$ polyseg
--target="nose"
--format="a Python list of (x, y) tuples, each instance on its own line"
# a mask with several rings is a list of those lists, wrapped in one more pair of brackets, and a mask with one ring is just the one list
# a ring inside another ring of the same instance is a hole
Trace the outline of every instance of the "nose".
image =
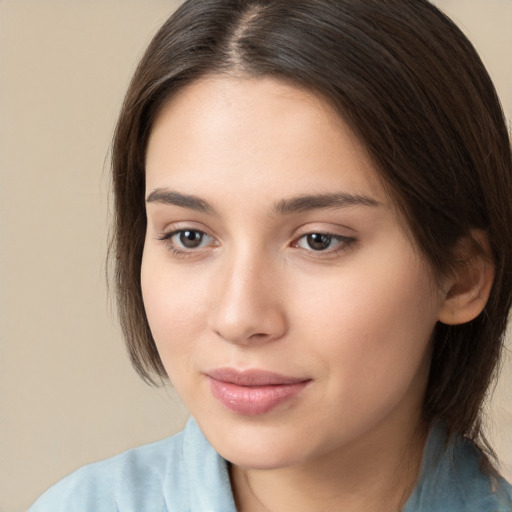
[(217, 276), (214, 285), (213, 302), (209, 316), (209, 328), (226, 341), (238, 345), (260, 344), (279, 339), (284, 335), (287, 329), (287, 319), (283, 300), (284, 290), (279, 285), (278, 271), (267, 261), (254, 255), (240, 255), (222, 263), (222, 268)]

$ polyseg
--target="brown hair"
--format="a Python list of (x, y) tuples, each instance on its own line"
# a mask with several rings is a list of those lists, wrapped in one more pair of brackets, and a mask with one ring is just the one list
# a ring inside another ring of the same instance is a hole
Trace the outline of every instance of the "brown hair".
[(451, 326), (438, 323), (433, 334), (433, 357), (423, 411), (426, 422), (442, 417), (450, 432), (464, 434), (481, 441), (480, 419), (481, 407), (497, 367), (512, 297), (512, 159), (508, 132), (494, 87), (472, 44), (452, 22), (426, 0), (212, 0), (190, 0), (184, 3), (157, 33), (141, 61), (128, 90), (116, 130), (113, 147), (113, 176), (115, 196), (115, 220), (113, 245), (119, 314), (134, 368), (147, 382), (166, 375), (148, 325), (140, 288), (140, 270), (146, 225), (145, 208), (145, 151), (152, 124), (166, 101), (182, 88), (204, 75), (224, 73), (253, 76), (274, 76), (294, 83), (327, 97), (367, 147), (377, 169), (427, 260), (439, 276), (454, 266), (452, 251), (455, 243), (474, 229), (484, 230), (488, 236), (495, 267), (495, 281), (484, 312), (468, 324)]

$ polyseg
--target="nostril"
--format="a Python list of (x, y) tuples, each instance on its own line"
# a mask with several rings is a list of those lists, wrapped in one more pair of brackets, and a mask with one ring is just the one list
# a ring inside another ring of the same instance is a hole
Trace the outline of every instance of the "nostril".
[(256, 333), (252, 335), (251, 334), (250, 338), (263, 338), (268, 336), (268, 334), (262, 333)]

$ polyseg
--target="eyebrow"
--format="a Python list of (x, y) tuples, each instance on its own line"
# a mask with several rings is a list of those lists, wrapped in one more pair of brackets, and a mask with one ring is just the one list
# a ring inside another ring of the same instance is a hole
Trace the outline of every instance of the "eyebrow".
[[(303, 195), (278, 201), (273, 208), (273, 213), (283, 215), (319, 209), (338, 208), (354, 206), (363, 206), (376, 207), (382, 204), (369, 196), (340, 192), (338, 193)], [(181, 193), (163, 188), (157, 188), (150, 193), (145, 201), (148, 203), (158, 203), (176, 206), (193, 210), (204, 213), (217, 215), (216, 209), (206, 201), (196, 196)]]
[(354, 206), (363, 206), (376, 207), (382, 205), (378, 201), (368, 196), (339, 192), (340, 193), (321, 194), (303, 195), (293, 198), (280, 200), (274, 207), (274, 212), (282, 215), (318, 209), (338, 208)]
[(149, 194), (146, 200), (147, 203), (158, 203), (177, 206), (197, 211), (203, 213), (216, 214), (215, 210), (209, 203), (198, 197), (193, 195), (189, 195), (167, 190), (168, 189), (157, 188)]

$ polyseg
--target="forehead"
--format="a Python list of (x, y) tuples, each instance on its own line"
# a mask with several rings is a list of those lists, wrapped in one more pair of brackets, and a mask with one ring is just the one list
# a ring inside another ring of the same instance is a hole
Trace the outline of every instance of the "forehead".
[(353, 193), (372, 193), (380, 202), (386, 196), (367, 150), (340, 116), (323, 97), (312, 92), (273, 78), (236, 78), (228, 76), (215, 76), (199, 80), (180, 90), (162, 109), (153, 126), (148, 146), (146, 166), (148, 190), (156, 187), (167, 186), (166, 181), (181, 185), (207, 183), (210, 179), (221, 180), (226, 184), (236, 182), (240, 186), (245, 182), (248, 187), (270, 187), (277, 179), (285, 180), (291, 192), (300, 192), (305, 188), (315, 191), (332, 187), (335, 183)]

